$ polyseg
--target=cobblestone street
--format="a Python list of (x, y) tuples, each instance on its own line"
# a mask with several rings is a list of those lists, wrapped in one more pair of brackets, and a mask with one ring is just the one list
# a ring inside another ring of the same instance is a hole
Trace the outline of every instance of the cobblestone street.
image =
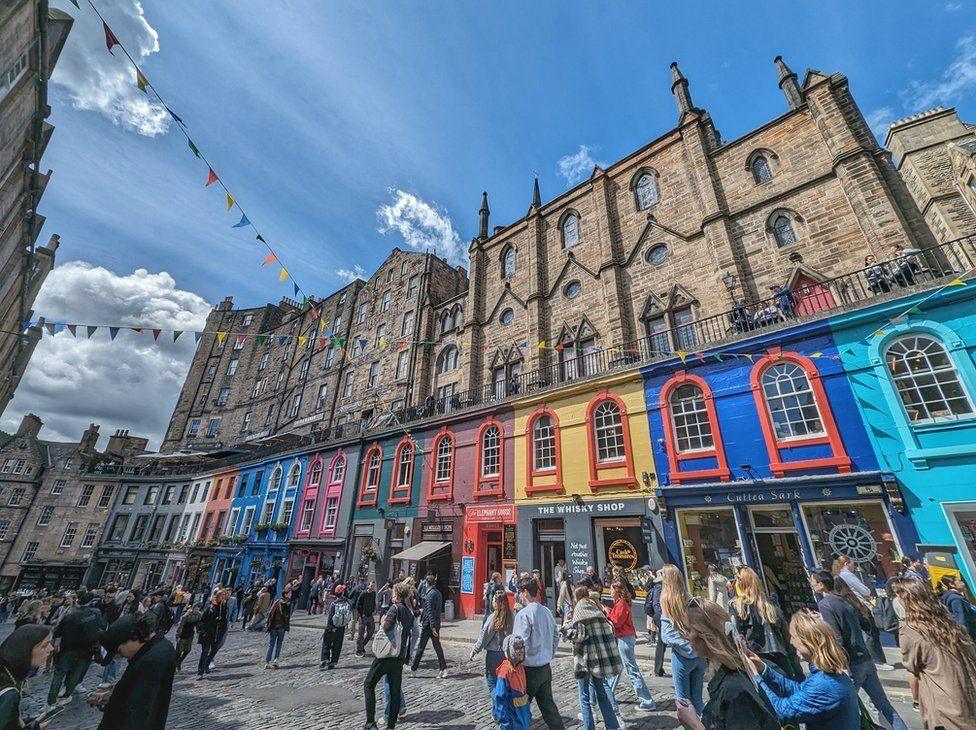
[[(203, 681), (196, 681), (194, 672), (199, 649), (195, 646), (176, 679), (168, 724), (169, 728), (270, 728), (287, 723), (288, 728), (360, 728), (364, 723), (362, 681), (371, 659), (354, 657), (354, 642), (345, 640), (340, 667), (327, 673), (318, 669), (321, 631), (296, 625), (287, 637), (278, 670), (263, 670), (267, 636), (233, 629), (217, 658), (217, 669)], [(412, 728), (497, 728), (492, 720), (483, 671), (483, 654), (468, 662), (471, 644), (464, 641), (445, 641), (444, 647), (451, 675), (446, 679), (436, 679), (436, 658), (429, 646), (420, 670), (414, 675), (405, 672), (404, 688), (409, 711), (399, 725)], [(676, 728), (671, 678), (651, 678), (650, 663), (640, 661), (659, 708), (655, 713), (639, 713), (634, 706), (635, 697), (625, 679), (618, 687), (622, 711), (631, 728)], [(562, 653), (553, 664), (555, 695), (567, 727), (578, 726), (576, 685), (572, 673), (572, 657)], [(96, 727), (101, 715), (78, 696), (49, 726), (53, 730)], [(911, 709), (904, 671), (884, 673), (883, 681), (898, 711), (912, 729), (921, 727), (918, 714)], [(28, 716), (39, 712), (48, 689), (49, 674), (32, 679), (23, 713)], [(94, 667), (85, 679), (85, 687), (94, 688), (99, 680)], [(378, 719), (382, 715), (383, 695), (381, 685), (378, 689)], [(4, 625), (0, 639), (9, 633), (13, 624)], [(536, 710), (534, 727), (544, 727)]]

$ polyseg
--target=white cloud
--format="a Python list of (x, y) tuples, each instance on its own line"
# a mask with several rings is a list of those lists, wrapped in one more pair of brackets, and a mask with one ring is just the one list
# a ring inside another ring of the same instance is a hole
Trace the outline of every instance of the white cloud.
[[(135, 71), (120, 48), (115, 47), (111, 56), (107, 51), (101, 20), (83, 4), (80, 11), (62, 1), (62, 4), (76, 20), (51, 81), (66, 88), (70, 92), (72, 104), (78, 109), (101, 112), (115, 123), (144, 135), (153, 136), (167, 132), (170, 121), (165, 108), (140, 91), (135, 83)], [(145, 68), (144, 62), (147, 57), (159, 51), (158, 34), (145, 18), (140, 0), (105, 0), (99, 4), (102, 13), (117, 38), (122, 42), (151, 79), (150, 70)]]
[(35, 312), (49, 321), (67, 323), (141, 325), (188, 332), (174, 344), (172, 332), (163, 332), (155, 343), (151, 335), (122, 330), (112, 342), (107, 329), (100, 329), (88, 340), (84, 327), (79, 327), (75, 338), (65, 329), (52, 337), (45, 332), (31, 359), (26, 372), (0, 424), (7, 431), (15, 430), (25, 412), (34, 412), (45, 422), (43, 437), (58, 440), (77, 440), (90, 422), (100, 423), (102, 436), (120, 428), (129, 428), (132, 434), (150, 438), (150, 447), (158, 447), (195, 350), (193, 331), (203, 329), (211, 305), (195, 293), (178, 289), (173, 278), (166, 272), (152, 274), (141, 268), (125, 276), (82, 262), (71, 262), (55, 268), (49, 275), (35, 303)]
[(352, 269), (340, 268), (335, 271), (336, 276), (348, 284), (358, 279), (365, 279), (365, 272), (362, 266), (356, 264)]
[(565, 178), (570, 185), (574, 185), (585, 177), (590, 175), (597, 164), (604, 167), (605, 163), (598, 163), (592, 156), (590, 147), (586, 145), (580, 145), (576, 153), (564, 156), (557, 161), (558, 172)]
[(961, 10), (963, 6), (961, 2), (947, 2), (944, 6), (944, 10), (948, 12), (953, 12)]
[(380, 221), (379, 232), (384, 234), (395, 231), (401, 235), (406, 246), (415, 251), (423, 251), (430, 250), (453, 265), (467, 266), (467, 252), (447, 213), (435, 204), (428, 203), (417, 196), (399, 189), (390, 189), (394, 201), (390, 204), (381, 205), (376, 213)]
[(874, 110), (866, 115), (866, 121), (877, 137), (884, 138), (891, 123), (895, 121), (896, 117), (894, 109), (888, 105)]
[(939, 80), (925, 83), (913, 81), (903, 93), (903, 99), (908, 107), (916, 111), (921, 111), (936, 105), (951, 105), (960, 100), (965, 93), (976, 89), (976, 34), (972, 33), (961, 38), (956, 44), (956, 55)]

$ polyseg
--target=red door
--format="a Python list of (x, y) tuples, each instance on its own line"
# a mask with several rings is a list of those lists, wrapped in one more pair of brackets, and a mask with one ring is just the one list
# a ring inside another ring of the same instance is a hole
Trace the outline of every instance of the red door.
[(797, 316), (802, 316), (835, 308), (837, 304), (828, 288), (806, 276), (801, 274), (794, 285), (792, 291)]

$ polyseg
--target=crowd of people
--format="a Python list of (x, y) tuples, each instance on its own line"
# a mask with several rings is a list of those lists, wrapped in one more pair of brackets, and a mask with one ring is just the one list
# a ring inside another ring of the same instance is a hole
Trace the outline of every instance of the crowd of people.
[[(731, 578), (716, 582), (709, 599), (693, 596), (679, 567), (670, 564), (642, 572), (646, 641), (655, 647), (653, 673), (663, 677), (667, 651), (678, 720), (685, 728), (779, 728), (783, 726), (853, 730), (868, 726), (860, 689), (887, 728), (906, 728), (879, 680), (878, 669), (891, 669), (881, 648), (880, 631), (895, 634), (917, 711), (925, 728), (976, 728), (976, 615), (967, 586), (955, 575), (942, 578), (935, 591), (921, 560), (905, 560), (901, 574), (882, 587), (869, 587), (858, 577), (856, 565), (841, 555), (828, 570), (814, 571), (809, 578), (817, 605), (786, 616), (752, 567), (738, 566)], [(79, 694), (103, 711), (101, 728), (164, 728), (175, 674), (198, 644), (197, 680), (216, 670), (216, 658), (231, 628), (268, 634), (264, 669), (276, 670), (292, 618), (298, 610), (325, 616), (319, 669), (327, 672), (339, 666), (345, 639), (354, 642), (356, 657), (373, 657), (363, 681), (367, 730), (377, 728), (377, 684), (384, 683), (386, 727), (393, 729), (408, 711), (403, 672), (418, 672), (428, 644), (433, 647), (439, 679), (449, 677), (440, 635), (444, 599), (433, 574), (418, 582), (403, 574), (379, 587), (362, 577), (319, 576), (309, 584), (265, 582), (232, 588), (218, 585), (194, 595), (178, 586), (143, 594), (113, 586), (48, 595), (43, 589), (30, 594), (0, 597), (0, 618), (17, 626), (0, 648), (0, 728), (42, 727)], [(635, 652), (638, 636), (633, 607), (638, 591), (619, 568), (602, 578), (591, 567), (577, 579), (560, 563), (549, 596), (538, 571), (514, 573), (507, 583), (495, 572), (483, 588), (485, 618), (468, 660), (484, 652), (484, 674), (493, 715), (501, 728), (529, 728), (534, 703), (548, 728), (564, 727), (553, 693), (553, 662), (561, 642), (572, 652), (572, 673), (578, 687), (578, 719), (586, 730), (594, 730), (598, 716), (608, 730), (627, 727), (618, 699), (621, 677), (626, 677), (642, 714), (657, 710)], [(22, 721), (20, 703), (27, 677), (40, 673), (50, 675), (46, 709), (37, 717)], [(100, 685), (90, 689), (81, 684), (93, 663), (101, 664)], [(175, 646), (165, 637), (173, 629)]]

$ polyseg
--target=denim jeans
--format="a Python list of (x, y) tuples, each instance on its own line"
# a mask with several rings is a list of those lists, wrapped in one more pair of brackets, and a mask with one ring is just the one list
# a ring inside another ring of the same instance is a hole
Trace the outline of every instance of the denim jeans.
[(704, 708), (703, 695), (703, 682), (707, 664), (706, 660), (699, 657), (691, 659), (682, 656), (676, 651), (672, 651), (672, 673), (676, 698), (687, 700), (695, 709), (700, 716)]
[[(384, 689), (385, 701), (388, 706), (390, 701), (389, 686), (389, 681), (387, 677), (384, 677)], [(407, 708), (407, 703), (404, 696), (401, 685), (400, 698), (400, 702), (399, 711), (402, 711)]]
[(266, 662), (271, 662), (272, 659), (277, 660), (280, 656), (285, 633), (285, 628), (269, 629), (269, 640), (266, 658)]
[(595, 730), (594, 705), (598, 705), (607, 730), (618, 730), (619, 726), (617, 719), (617, 710), (612, 700), (612, 696), (607, 681), (587, 675), (578, 679), (578, 689), (580, 708), (583, 719), (583, 726), (585, 730)]
[(101, 679), (102, 683), (109, 684), (113, 684), (117, 681), (118, 675), (118, 670), (122, 660), (117, 656), (105, 665)]
[[(621, 656), (625, 672), (628, 676), (641, 705), (653, 705), (653, 699), (637, 664), (635, 651), (636, 641), (635, 635), (617, 638), (617, 646)], [(608, 680), (610, 690), (615, 698), (616, 688), (621, 675), (615, 675)]]
[(497, 668), (503, 662), (505, 658), (504, 652), (495, 650), (486, 650), (486, 678), (488, 687), (489, 695), (492, 696), (497, 683)]
[(856, 690), (863, 689), (879, 712), (891, 725), (894, 730), (907, 730), (907, 726), (895, 710), (888, 699), (879, 679), (873, 659), (869, 658), (851, 668), (851, 677)]

